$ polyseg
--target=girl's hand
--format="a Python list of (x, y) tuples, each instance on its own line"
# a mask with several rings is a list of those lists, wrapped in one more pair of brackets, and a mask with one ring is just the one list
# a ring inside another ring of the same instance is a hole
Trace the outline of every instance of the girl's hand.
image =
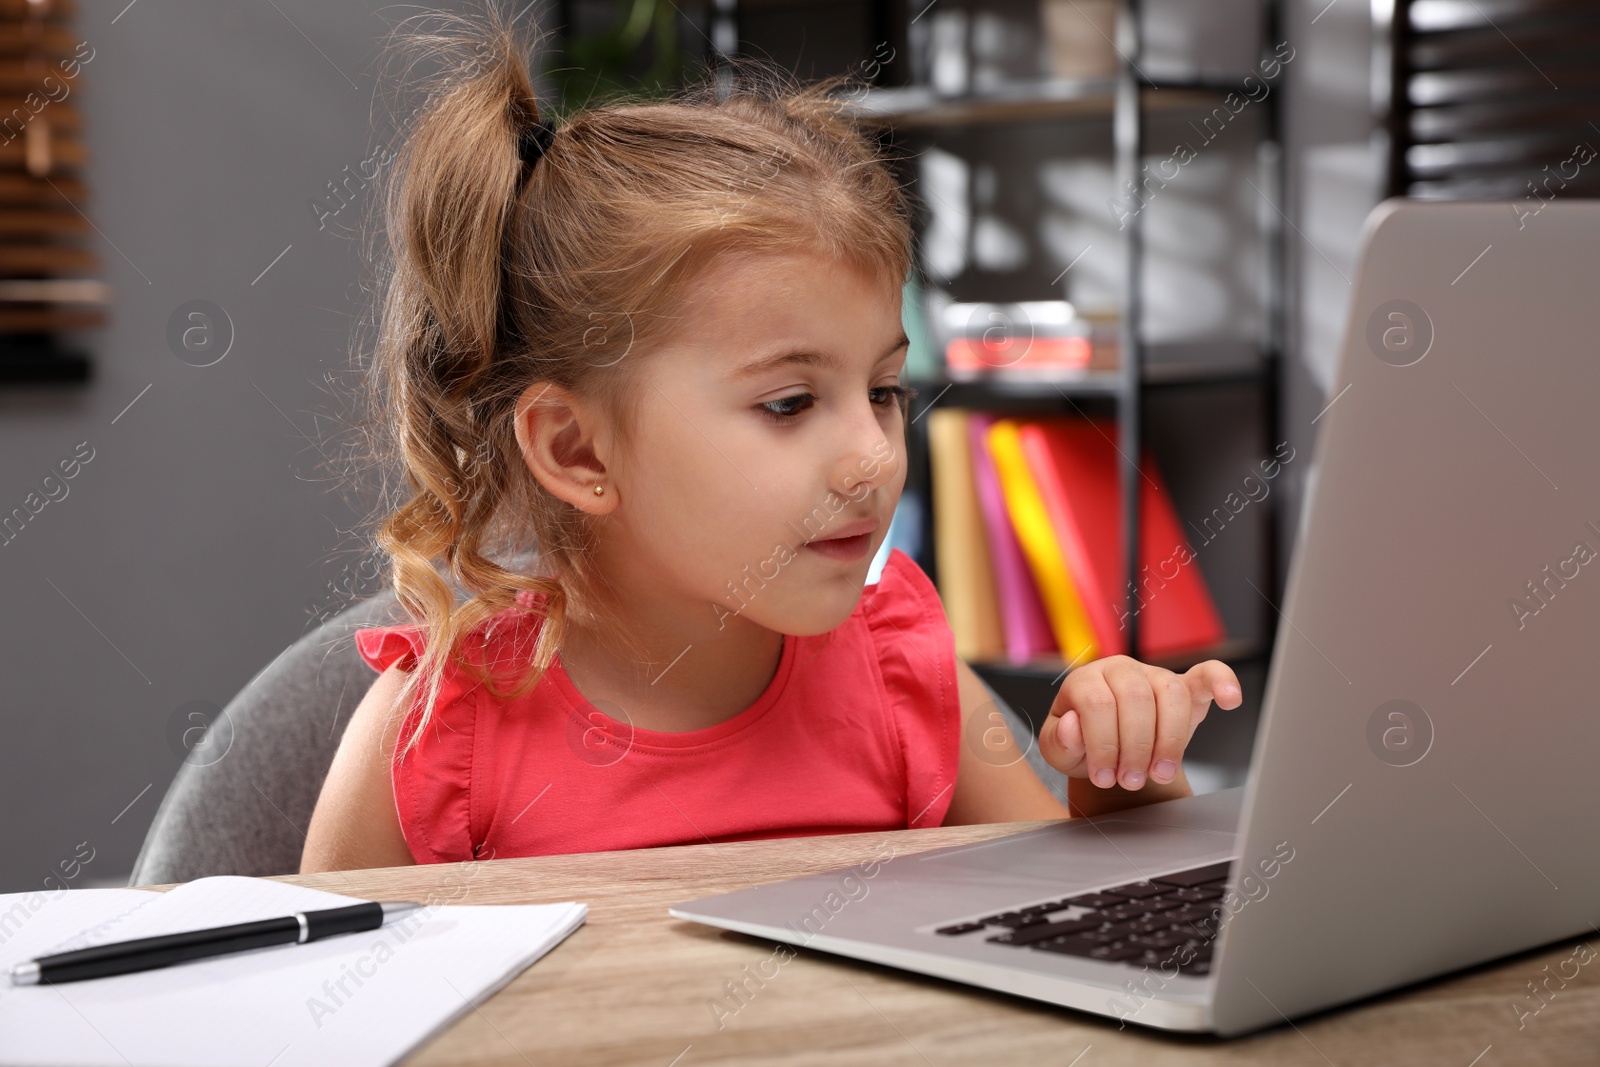
[(1085, 779), (1102, 788), (1142, 789), (1148, 779), (1162, 786), (1180, 777), (1182, 756), (1196, 726), (1203, 720), (1213, 699), (1223, 709), (1234, 709), (1243, 701), (1239, 682), (1233, 670), (1218, 660), (1202, 661), (1182, 675), (1117, 654), (1070, 671), (1054, 700), (1040, 735), (1041, 753), (1049, 764), (1072, 778)]

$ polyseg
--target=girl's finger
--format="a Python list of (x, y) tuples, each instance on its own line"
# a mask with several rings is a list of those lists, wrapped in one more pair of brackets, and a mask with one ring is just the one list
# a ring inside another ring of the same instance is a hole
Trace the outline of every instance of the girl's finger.
[(1176, 777), (1185, 747), (1192, 733), (1191, 694), (1183, 679), (1169, 671), (1162, 671), (1151, 679), (1156, 698), (1157, 714), (1154, 746), (1152, 752), (1149, 772), (1152, 779), (1161, 784), (1169, 783)]
[(1154, 743), (1157, 713), (1156, 698), (1144, 665), (1131, 663), (1118, 669), (1107, 671), (1108, 682), (1117, 702), (1117, 722), (1118, 768), (1114, 779), (1126, 789), (1137, 790), (1145, 784)]
[(1223, 709), (1235, 709), (1242, 701), (1242, 691), (1238, 680), (1233, 670), (1221, 661), (1213, 659), (1196, 664), (1183, 675), (1196, 705), (1206, 709), (1213, 700)]
[(1077, 711), (1069, 709), (1060, 718), (1056, 731), (1056, 737), (1061, 746), (1063, 754), (1070, 762), (1071, 769), (1076, 770), (1081, 767), (1084, 757), (1084, 741), (1079, 717)]
[(1084, 777), (1086, 773), (1083, 768), (1084, 757), (1082, 732), (1077, 712), (1066, 705), (1065, 700), (1058, 694), (1057, 704), (1053, 706), (1040, 732), (1040, 752), (1047, 763), (1058, 771), (1073, 777)]
[(1084, 747), (1086, 776), (1097, 786), (1108, 788), (1116, 783), (1119, 743), (1119, 717), (1118, 700), (1101, 670), (1083, 674), (1073, 691), (1070, 706), (1077, 711)]

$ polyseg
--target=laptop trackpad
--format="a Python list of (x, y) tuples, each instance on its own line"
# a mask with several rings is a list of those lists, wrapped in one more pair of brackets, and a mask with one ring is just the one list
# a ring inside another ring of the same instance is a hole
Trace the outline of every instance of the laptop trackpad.
[(1111, 882), (1145, 879), (1198, 865), (1231, 858), (1235, 839), (1233, 833), (1140, 821), (1100, 818), (1091, 823), (1078, 821), (956, 849), (938, 851), (920, 858), (921, 863), (941, 867), (1004, 873), (1007, 877), (1035, 878), (1072, 888), (1068, 883), (1090, 887)]

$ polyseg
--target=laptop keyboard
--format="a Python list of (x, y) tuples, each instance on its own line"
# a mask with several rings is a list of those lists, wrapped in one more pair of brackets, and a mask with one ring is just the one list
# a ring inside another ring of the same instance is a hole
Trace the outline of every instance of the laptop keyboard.
[(989, 943), (1128, 964), (1137, 967), (1176, 967), (1184, 974), (1202, 976), (1210, 973), (1213, 941), (1219, 925), (1230, 864), (1221, 862), (1097, 891), (1047, 901), (935, 929), (937, 935), (952, 937), (980, 935)]

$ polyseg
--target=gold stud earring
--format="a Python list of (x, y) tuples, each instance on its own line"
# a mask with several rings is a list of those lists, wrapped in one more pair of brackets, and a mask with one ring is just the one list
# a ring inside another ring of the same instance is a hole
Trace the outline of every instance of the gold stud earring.
[(600, 496), (604, 494), (605, 490), (603, 485), (599, 485), (597, 484), (594, 488), (594, 492), (596, 496)]

